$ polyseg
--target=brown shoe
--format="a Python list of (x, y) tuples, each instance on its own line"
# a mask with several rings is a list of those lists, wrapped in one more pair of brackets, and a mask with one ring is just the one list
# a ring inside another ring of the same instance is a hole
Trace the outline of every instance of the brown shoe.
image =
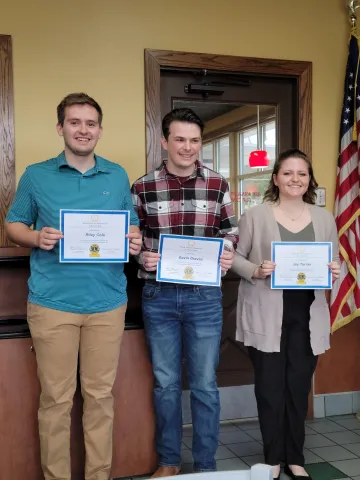
[(152, 478), (158, 478), (163, 477), (174, 476), (180, 473), (180, 467), (172, 466), (159, 466), (157, 470), (155, 472), (151, 477)]

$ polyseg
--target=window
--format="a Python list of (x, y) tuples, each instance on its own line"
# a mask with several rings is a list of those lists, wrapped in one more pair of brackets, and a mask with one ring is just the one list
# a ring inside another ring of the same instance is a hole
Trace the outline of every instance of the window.
[[(223, 175), (228, 181), (230, 185), (230, 192), (234, 207), (235, 212), (238, 217), (247, 209), (257, 204), (262, 203), (263, 196), (267, 188), (277, 153), (276, 136), (276, 125), (274, 117), (261, 121), (259, 130), (256, 124), (248, 126), (244, 128), (238, 128), (224, 136), (213, 139), (203, 144), (201, 155), (202, 161), (204, 165), (217, 171)], [(254, 169), (249, 166), (249, 156), (252, 150), (263, 149), (267, 151), (270, 158), (270, 164), (268, 168), (264, 169)]]
[[(255, 126), (238, 132), (238, 143), (239, 147), (238, 152), (238, 168), (237, 183), (238, 189), (236, 193), (239, 205), (237, 210), (239, 215), (247, 209), (262, 202), (263, 196), (267, 188), (276, 156), (276, 132), (275, 119), (261, 124), (259, 130)], [(252, 150), (266, 150), (270, 158), (270, 166), (266, 169), (254, 169), (249, 166), (249, 156)]]
[(212, 169), (214, 168), (214, 164), (213, 145), (212, 143), (205, 145), (202, 147), (201, 156), (202, 163), (207, 167)]
[(230, 140), (229, 136), (225, 136), (210, 143), (204, 144), (201, 151), (201, 159), (204, 165), (218, 172), (222, 175), (229, 181), (230, 179)]
[(217, 171), (227, 179), (230, 177), (230, 154), (229, 149), (230, 145), (229, 136), (223, 138), (216, 142), (217, 150)]

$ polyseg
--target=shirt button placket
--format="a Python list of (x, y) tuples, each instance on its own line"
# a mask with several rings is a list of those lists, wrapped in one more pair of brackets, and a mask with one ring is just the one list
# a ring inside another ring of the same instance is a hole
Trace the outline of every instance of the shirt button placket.
[(184, 190), (182, 187), (180, 190), (181, 194), (180, 209), (180, 223), (179, 227), (181, 231), (181, 234), (183, 234), (184, 213), (184, 204), (185, 206), (184, 197)]
[(79, 191), (81, 191), (82, 190), (85, 178), (86, 177), (82, 174), (81, 176), (80, 174), (79, 185)]

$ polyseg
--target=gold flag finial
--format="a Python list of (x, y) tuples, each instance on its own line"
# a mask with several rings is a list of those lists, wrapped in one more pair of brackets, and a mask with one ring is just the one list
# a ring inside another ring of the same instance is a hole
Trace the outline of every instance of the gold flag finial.
[(360, 6), (359, 2), (356, 0), (349, 0), (348, 3), (349, 20), (351, 25), (351, 33), (356, 32), (356, 26), (357, 20), (356, 11)]

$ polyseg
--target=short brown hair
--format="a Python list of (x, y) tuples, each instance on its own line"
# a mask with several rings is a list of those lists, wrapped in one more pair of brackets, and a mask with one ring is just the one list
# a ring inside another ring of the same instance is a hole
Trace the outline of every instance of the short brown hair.
[(273, 203), (279, 200), (279, 188), (275, 185), (273, 175), (277, 175), (284, 161), (292, 157), (299, 158), (305, 161), (307, 165), (308, 170), (310, 179), (308, 189), (303, 196), (303, 201), (309, 204), (315, 204), (316, 198), (316, 189), (318, 185), (314, 176), (312, 165), (310, 160), (305, 153), (298, 149), (289, 149), (289, 150), (282, 152), (278, 157), (275, 162), (273, 170), (269, 184), (263, 198), (263, 202)]
[(84, 93), (71, 93), (64, 98), (60, 103), (57, 108), (57, 116), (59, 125), (63, 126), (65, 117), (65, 109), (73, 105), (89, 105), (93, 107), (97, 110), (99, 118), (98, 117), (99, 124), (101, 127), (103, 117), (103, 113), (101, 108), (99, 104), (91, 97)]
[(204, 128), (204, 124), (198, 115), (192, 110), (188, 108), (180, 108), (174, 109), (172, 111), (165, 115), (162, 121), (162, 127), (163, 135), (168, 142), (170, 131), (170, 126), (172, 122), (181, 122), (195, 124), (199, 126), (200, 130), (202, 136)]

